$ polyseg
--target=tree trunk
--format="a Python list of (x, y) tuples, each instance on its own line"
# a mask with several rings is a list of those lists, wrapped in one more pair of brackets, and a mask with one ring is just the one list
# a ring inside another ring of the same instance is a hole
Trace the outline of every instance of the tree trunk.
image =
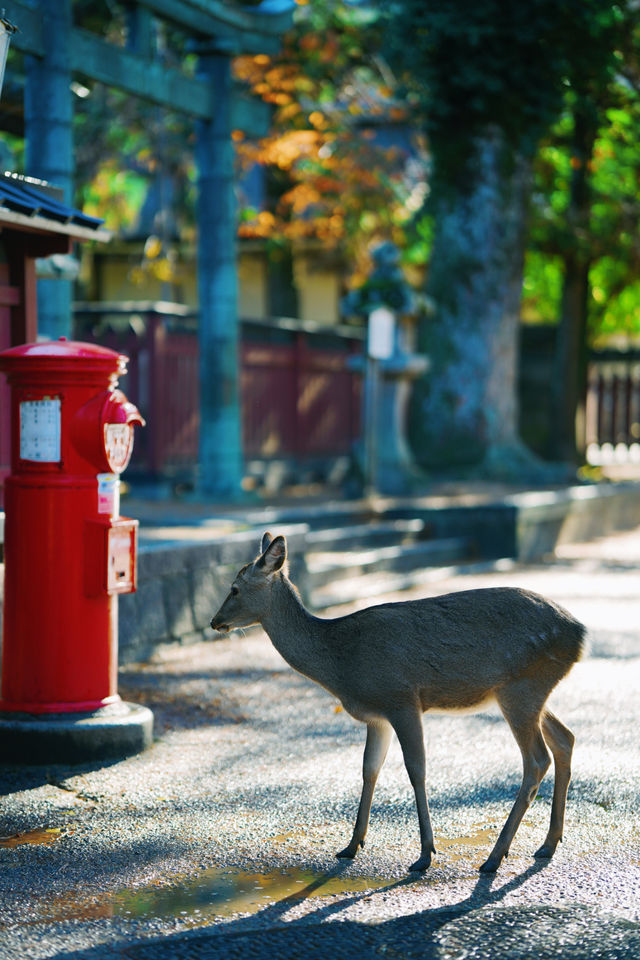
[(419, 350), (432, 358), (431, 372), (414, 389), (411, 417), (411, 441), (417, 461), (427, 468), (458, 468), (482, 464), (491, 473), (511, 473), (527, 455), (518, 438), (517, 372), (519, 319), (524, 251), (525, 223), (531, 163), (522, 156), (512, 154), (499, 130), (491, 129), (475, 141), (464, 186), (439, 191), (435, 204), (435, 237), (426, 290), (435, 305), (435, 315), (423, 320), (419, 332)]
[(597, 128), (593, 116), (579, 105), (575, 108), (572, 153), (573, 169), (566, 220), (572, 235), (571, 249), (565, 254), (562, 302), (560, 320), (557, 334), (552, 395), (553, 399), (552, 447), (555, 458), (572, 463), (583, 462), (585, 452), (585, 415), (587, 384), (587, 325), (590, 287), (589, 278), (591, 259), (588, 240), (591, 199), (588, 164), (592, 154)]
[(587, 344), (586, 339), (589, 286), (589, 261), (579, 256), (566, 256), (560, 324), (557, 332), (552, 396), (553, 400), (552, 444), (553, 454), (556, 459), (570, 463), (583, 462), (585, 453), (585, 417), (587, 382)]

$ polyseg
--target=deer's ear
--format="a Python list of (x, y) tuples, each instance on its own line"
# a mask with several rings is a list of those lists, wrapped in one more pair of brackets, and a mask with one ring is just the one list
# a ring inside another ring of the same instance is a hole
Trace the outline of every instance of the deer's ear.
[(264, 566), (269, 573), (279, 571), (285, 563), (287, 558), (287, 550), (285, 536), (278, 536), (272, 540), (258, 562), (260, 566)]
[(261, 547), (261, 553), (265, 552), (274, 538), (270, 532), (265, 532), (262, 538)]

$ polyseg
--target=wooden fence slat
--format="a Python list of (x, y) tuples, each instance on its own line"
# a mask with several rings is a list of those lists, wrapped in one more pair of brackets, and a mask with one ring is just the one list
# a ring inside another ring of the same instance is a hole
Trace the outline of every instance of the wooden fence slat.
[(594, 356), (589, 369), (587, 404), (587, 458), (593, 463), (640, 461), (640, 358), (636, 352), (603, 357)]

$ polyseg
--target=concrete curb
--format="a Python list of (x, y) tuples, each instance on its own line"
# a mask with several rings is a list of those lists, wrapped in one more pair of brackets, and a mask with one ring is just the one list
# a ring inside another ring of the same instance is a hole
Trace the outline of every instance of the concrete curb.
[(640, 524), (640, 483), (624, 483), (607, 485), (577, 486), (555, 490), (523, 492), (484, 502), (450, 503), (441, 497), (436, 504), (417, 503), (414, 514), (426, 520), (434, 537), (468, 535), (474, 540), (479, 557), (483, 559), (511, 558), (523, 563), (536, 562), (549, 555), (562, 543), (587, 541), (619, 531), (631, 529)]

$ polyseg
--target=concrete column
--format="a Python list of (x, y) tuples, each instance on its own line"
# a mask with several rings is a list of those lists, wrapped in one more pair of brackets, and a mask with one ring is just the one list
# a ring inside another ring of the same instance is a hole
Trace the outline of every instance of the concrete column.
[(199, 73), (209, 81), (213, 89), (214, 115), (210, 120), (197, 122), (196, 157), (198, 176), (198, 200), (197, 204), (200, 377), (199, 493), (209, 498), (229, 500), (241, 497), (243, 469), (238, 363), (239, 329), (237, 310), (236, 238), (233, 148), (231, 137), (231, 108), (232, 86), (230, 57), (221, 52), (200, 52)]
[[(25, 112), (26, 174), (47, 181), (63, 190), (65, 203), (72, 204), (74, 164), (73, 155), (73, 111), (69, 47), (70, 34), (72, 23), (71, 0), (40, 0), (40, 10), (42, 14), (44, 53), (43, 58), (26, 56)], [(71, 316), (72, 284), (66, 280), (43, 279), (38, 281), (38, 328), (40, 334), (49, 337), (70, 336), (72, 321)]]

